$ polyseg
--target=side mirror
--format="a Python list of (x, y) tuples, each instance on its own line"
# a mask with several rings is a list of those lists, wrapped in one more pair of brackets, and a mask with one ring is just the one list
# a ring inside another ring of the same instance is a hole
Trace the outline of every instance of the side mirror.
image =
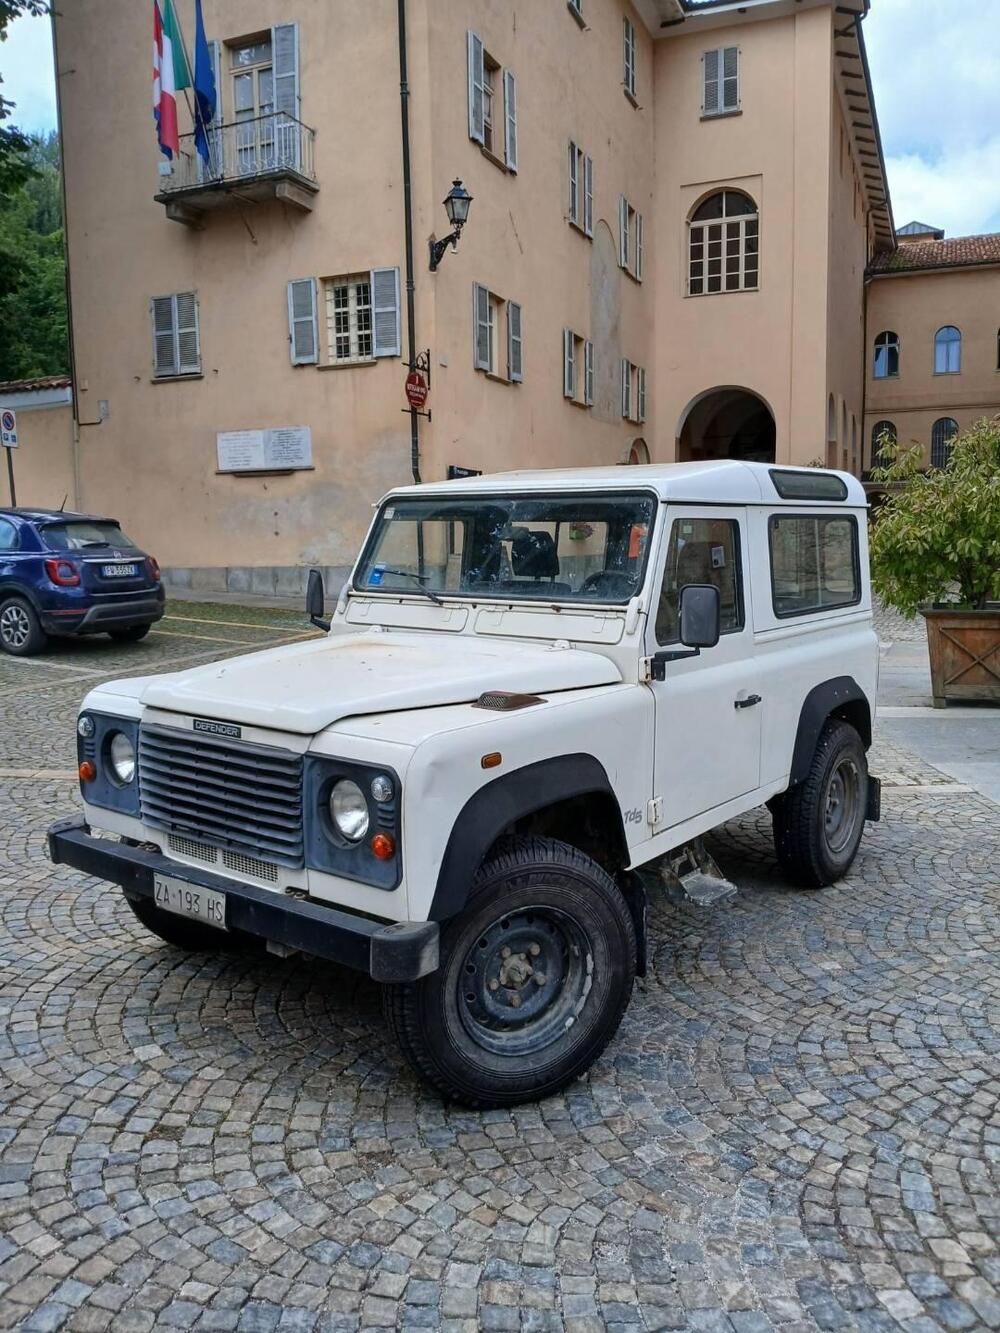
[(683, 587), (680, 594), (680, 642), (687, 647), (699, 649), (714, 647), (718, 642), (721, 630), (721, 606), (719, 590), (715, 585), (688, 584)]
[(325, 600), (325, 591), (323, 577), (319, 569), (313, 568), (309, 570), (306, 599), (306, 607), (311, 623), (321, 629), (326, 630), (330, 629), (331, 622), (324, 618)]

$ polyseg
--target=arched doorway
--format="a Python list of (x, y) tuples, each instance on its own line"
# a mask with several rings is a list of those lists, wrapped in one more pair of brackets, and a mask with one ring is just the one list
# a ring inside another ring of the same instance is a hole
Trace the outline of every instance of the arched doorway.
[(721, 386), (701, 394), (689, 405), (682, 418), (678, 432), (678, 461), (702, 461), (710, 459), (731, 458), (757, 462), (775, 462), (775, 423), (770, 408), (760, 396), (744, 388), (733, 386)]
[(628, 440), (621, 462), (627, 465), (644, 465), (650, 463), (650, 454), (645, 440), (641, 435)]

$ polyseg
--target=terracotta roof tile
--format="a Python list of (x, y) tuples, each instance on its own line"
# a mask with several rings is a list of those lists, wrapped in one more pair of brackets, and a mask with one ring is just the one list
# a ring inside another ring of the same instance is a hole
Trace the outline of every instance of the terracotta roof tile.
[(908, 242), (891, 251), (885, 251), (875, 255), (869, 267), (869, 273), (874, 275), (952, 267), (964, 267), (1000, 263), (1000, 233), (937, 240)]
[(71, 381), (69, 376), (47, 376), (41, 377), (0, 382), (0, 394), (40, 391), (70, 387)]

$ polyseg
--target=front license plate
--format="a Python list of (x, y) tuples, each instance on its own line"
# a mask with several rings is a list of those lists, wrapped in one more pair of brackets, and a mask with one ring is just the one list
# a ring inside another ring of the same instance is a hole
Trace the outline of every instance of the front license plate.
[(154, 873), (154, 899), (157, 906), (178, 915), (198, 920), (221, 929), (226, 929), (226, 898), (225, 894)]
[(110, 578), (136, 577), (138, 570), (137, 564), (131, 563), (128, 564), (109, 564), (103, 565), (101, 571), (103, 577)]

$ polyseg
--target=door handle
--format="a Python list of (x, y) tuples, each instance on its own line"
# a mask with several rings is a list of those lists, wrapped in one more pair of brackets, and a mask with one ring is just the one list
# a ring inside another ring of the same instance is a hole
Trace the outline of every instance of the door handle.
[(737, 698), (734, 702), (735, 709), (744, 709), (752, 707), (760, 703), (762, 700), (761, 696), (757, 694), (751, 694), (743, 698)]

